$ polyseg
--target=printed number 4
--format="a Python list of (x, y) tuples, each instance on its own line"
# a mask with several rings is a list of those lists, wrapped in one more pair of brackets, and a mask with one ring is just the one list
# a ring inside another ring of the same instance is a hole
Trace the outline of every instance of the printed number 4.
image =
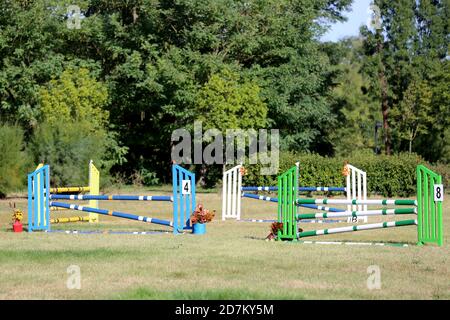
[(189, 180), (183, 180), (182, 183), (182, 194), (188, 195), (191, 194), (191, 181)]

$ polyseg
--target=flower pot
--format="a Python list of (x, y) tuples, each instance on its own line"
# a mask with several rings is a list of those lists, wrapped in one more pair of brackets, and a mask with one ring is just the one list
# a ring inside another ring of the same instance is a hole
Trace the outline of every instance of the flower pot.
[(196, 223), (194, 224), (193, 225), (193, 234), (205, 234), (206, 232), (206, 224), (204, 223)]
[(22, 232), (23, 230), (23, 226), (19, 221), (15, 221), (17, 222), (14, 222), (13, 227), (13, 231), (16, 232)]

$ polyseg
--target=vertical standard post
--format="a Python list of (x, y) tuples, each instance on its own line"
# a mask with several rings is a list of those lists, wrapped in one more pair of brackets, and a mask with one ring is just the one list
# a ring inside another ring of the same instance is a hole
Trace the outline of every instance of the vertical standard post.
[[(346, 184), (346, 189), (347, 199), (349, 202), (352, 198), (351, 191), (352, 190), (351, 185), (351, 179), (350, 175), (351, 175), (350, 169), (347, 173), (346, 179), (347, 183)], [(347, 205), (347, 211), (352, 211), (351, 204)], [(347, 164), (347, 168), (349, 169), (349, 167)]]
[(242, 176), (241, 169), (243, 168), (241, 165), (237, 171), (238, 175), (238, 184), (237, 189), (238, 187), (237, 204), (237, 220), (240, 220), (241, 218), (241, 209), (242, 191)]
[(292, 240), (297, 239), (297, 208), (295, 201), (298, 195), (298, 166), (295, 166), (290, 169), (278, 177), (278, 222), (283, 224), (282, 230), (278, 230), (278, 240)]
[(50, 218), (50, 171), (48, 166), (47, 168), (43, 173), (45, 176), (44, 182), (42, 186), (46, 191), (45, 196), (44, 206), (45, 222), (44, 226), (46, 230), (50, 230), (50, 223), (51, 225)]
[(35, 230), (50, 230), (49, 203), (50, 181), (49, 165), (39, 165), (37, 169), (28, 175), (28, 231), (31, 232)]
[(235, 170), (231, 172), (232, 186), (232, 195), (231, 193), (232, 201), (232, 210), (233, 214), (236, 214), (236, 219), (237, 217), (237, 211), (236, 206), (237, 198), (236, 200), (237, 192), (237, 179), (238, 171), (240, 170)]
[[(363, 172), (363, 199), (364, 201), (367, 200), (367, 176), (366, 172)], [(364, 204), (363, 210), (365, 211), (369, 210), (368, 209), (367, 203), (365, 206)]]
[(195, 174), (177, 165), (172, 165), (173, 187), (173, 233), (176, 234), (183, 231), (192, 229), (190, 222), (190, 217), (196, 206), (196, 197)]
[[(356, 188), (356, 173), (354, 169), (352, 168), (351, 168), (352, 186), (352, 199), (357, 199)], [(356, 205), (353, 205), (352, 207), (352, 211), (356, 211), (357, 209)]]
[(222, 220), (225, 220), (227, 218), (231, 218), (239, 220), (241, 211), (241, 198), (242, 176), (240, 170), (242, 167), (242, 165), (238, 165), (224, 172), (222, 182), (223, 182), (222, 201)]
[[(89, 194), (92, 195), (99, 195), (99, 183), (100, 175), (98, 170), (94, 165), (92, 160), (90, 160), (89, 165)], [(89, 221), (90, 223), (97, 222), (99, 221), (98, 214), (94, 213), (89, 213)], [(89, 200), (89, 207), (94, 208), (98, 208), (98, 200)]]
[(172, 179), (173, 199), (173, 232), (174, 234), (178, 234), (178, 195), (177, 197), (178, 191), (178, 184), (177, 171), (174, 164), (173, 164), (172, 169)]
[(222, 190), (222, 220), (225, 220), (226, 214), (226, 207), (227, 200), (226, 196), (227, 188), (227, 178), (226, 171), (223, 172), (223, 176), (222, 183), (223, 183)]
[[(348, 202), (353, 199), (362, 200), (367, 200), (367, 177), (365, 172), (349, 164), (347, 164), (348, 173), (347, 178), (347, 191), (346, 189)], [(347, 211), (367, 211), (367, 205), (352, 205), (348, 204), (347, 207)], [(368, 216), (362, 216), (360, 217), (356, 217), (356, 222), (363, 220), (366, 224), (368, 221)], [(348, 224), (354, 222), (355, 217), (349, 217), (347, 220)]]
[(233, 217), (233, 214), (231, 210), (231, 195), (232, 179), (231, 178), (232, 174), (232, 170), (227, 177), (228, 181), (227, 198), (227, 216), (229, 217)]
[(417, 178), (416, 176), (417, 190), (417, 210), (418, 232), (418, 240), (419, 244), (432, 243), (442, 246), (443, 244), (443, 228), (442, 205), (442, 201), (435, 201), (434, 188), (435, 184), (442, 184), (442, 177), (422, 165), (419, 165), (416, 170)]
[(34, 219), (34, 214), (32, 209), (33, 207), (33, 202), (32, 204), (33, 198), (33, 189), (32, 178), (32, 174), (28, 174), (28, 212), (27, 210), (28, 216), (28, 232), (32, 232), (32, 222)]

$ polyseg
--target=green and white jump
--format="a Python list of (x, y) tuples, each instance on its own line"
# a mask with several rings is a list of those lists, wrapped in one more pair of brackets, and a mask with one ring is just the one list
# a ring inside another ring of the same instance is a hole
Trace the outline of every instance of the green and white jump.
[[(222, 220), (231, 219), (241, 220), (241, 214), (242, 198), (247, 198), (256, 200), (260, 200), (272, 202), (278, 202), (278, 199), (260, 195), (246, 193), (250, 191), (259, 192), (278, 192), (278, 186), (242, 186), (243, 173), (244, 167), (240, 164), (224, 172), (222, 181), (223, 185), (222, 192)], [(347, 163), (344, 168), (347, 173), (344, 177), (345, 187), (307, 187), (303, 186), (297, 187), (297, 192), (342, 192), (346, 197), (348, 202), (347, 207), (347, 211), (354, 210), (363, 211), (367, 210), (367, 205), (361, 202), (355, 203), (349, 202), (353, 199), (358, 199), (358, 201), (366, 201), (367, 197), (367, 176), (365, 172)], [(335, 212), (340, 212), (345, 210), (322, 206), (318, 206), (314, 203), (308, 202), (307, 204), (299, 203), (299, 206), (317, 210), (321, 210)], [(363, 221), (367, 223), (367, 216), (358, 216), (357, 221)], [(352, 219), (349, 219), (348, 222), (356, 222)]]
[[(277, 234), (277, 240), (299, 240), (300, 238), (338, 233), (416, 225), (418, 232), (418, 244), (433, 243), (443, 246), (442, 189), (442, 177), (420, 164), (416, 169), (417, 181), (417, 200), (400, 200), (386, 199), (380, 200), (340, 199), (307, 199), (298, 197), (299, 169), (296, 165), (278, 177), (278, 222), (282, 223), (282, 227)], [(303, 219), (346, 217), (396, 215), (403, 215), (405, 214), (416, 214), (418, 219), (412, 219), (377, 223), (309, 231), (298, 231), (298, 227)], [(344, 205), (413, 206), (412, 208), (402, 208), (374, 210), (351, 211), (304, 214), (299, 214), (300, 204), (333, 204)]]

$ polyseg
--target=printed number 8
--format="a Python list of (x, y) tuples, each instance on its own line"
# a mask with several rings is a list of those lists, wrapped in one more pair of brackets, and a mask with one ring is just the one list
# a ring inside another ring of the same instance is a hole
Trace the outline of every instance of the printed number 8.
[(436, 189), (436, 198), (440, 199), (441, 197), (441, 189), (442, 188), (438, 187)]

